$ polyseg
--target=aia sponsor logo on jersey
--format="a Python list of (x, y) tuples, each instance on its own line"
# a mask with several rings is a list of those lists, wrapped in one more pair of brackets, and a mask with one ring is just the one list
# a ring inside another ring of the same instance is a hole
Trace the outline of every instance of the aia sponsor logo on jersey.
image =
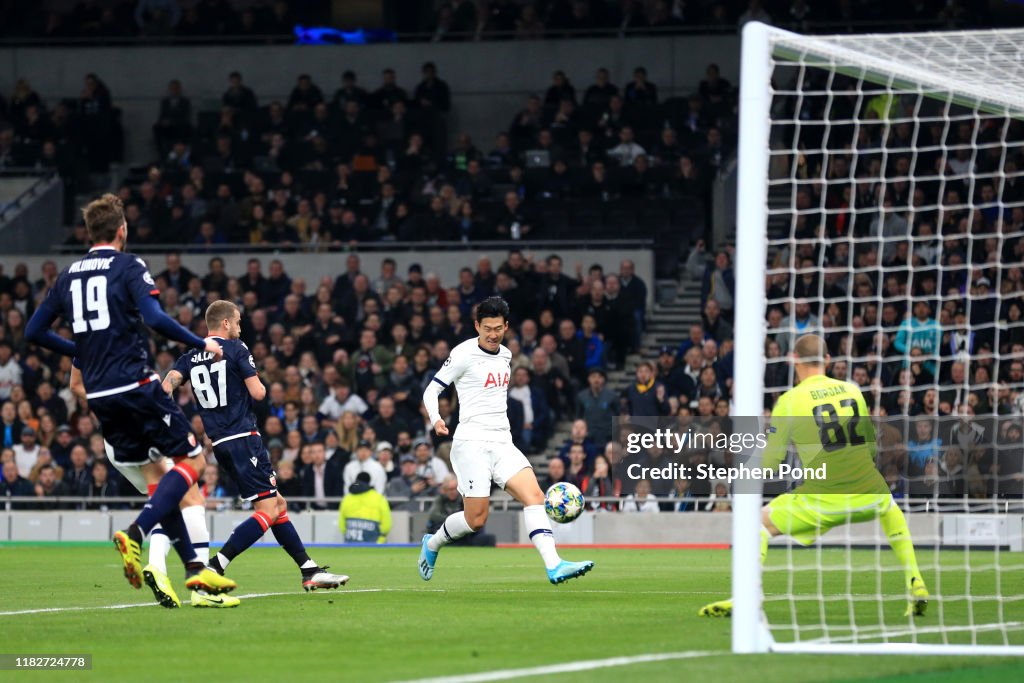
[(503, 373), (497, 373), (489, 372), (483, 388), (497, 387), (495, 388), (508, 387), (510, 376), (508, 372)]

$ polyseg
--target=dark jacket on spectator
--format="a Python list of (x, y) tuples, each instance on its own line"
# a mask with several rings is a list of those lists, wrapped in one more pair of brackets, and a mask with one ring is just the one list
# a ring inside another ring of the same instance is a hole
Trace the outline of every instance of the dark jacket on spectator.
[[(342, 475), (342, 464), (335, 458), (325, 461), (324, 480), (324, 493), (326, 497), (340, 497), (344, 495), (344, 485)], [(307, 464), (302, 471), (302, 495), (306, 497), (315, 497), (315, 475), (312, 464)]]
[[(647, 390), (641, 391), (635, 382), (630, 384), (623, 394), (627, 404), (630, 415), (641, 416), (650, 416), (667, 415), (670, 407), (667, 400), (659, 400), (657, 396), (658, 387), (665, 387), (655, 379)], [(665, 399), (669, 398), (666, 390)]]
[(577, 393), (575, 414), (577, 419), (584, 419), (587, 423), (588, 431), (594, 442), (603, 445), (612, 439), (612, 421), (619, 413), (619, 397), (617, 393), (607, 387), (595, 395), (589, 387)]
[(31, 481), (19, 475), (14, 481), (6, 481), (0, 478), (0, 496), (22, 496), (31, 497), (35, 495), (34, 488)]

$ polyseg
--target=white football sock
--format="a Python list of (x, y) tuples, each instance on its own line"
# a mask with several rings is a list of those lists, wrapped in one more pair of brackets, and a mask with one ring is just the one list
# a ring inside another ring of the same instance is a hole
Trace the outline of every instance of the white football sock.
[(544, 505), (532, 505), (523, 507), (524, 522), (531, 539), (541, 556), (547, 570), (557, 567), (561, 560), (558, 554), (551, 528), (550, 521), (545, 511)]
[(222, 553), (217, 553), (216, 557), (220, 565), (222, 571), (226, 569), (231, 560), (225, 557)]
[(182, 509), (182, 516), (191, 541), (199, 561), (206, 565), (209, 560), (209, 549), (210, 537), (207, 525), (205, 508), (201, 505), (194, 505)]
[(464, 511), (460, 511), (449, 516), (438, 530), (428, 541), (428, 547), (431, 551), (436, 552), (442, 547), (475, 531), (469, 525), (466, 519)]
[(167, 571), (166, 564), (166, 557), (171, 547), (170, 540), (164, 531), (161, 525), (157, 524), (153, 529), (149, 537), (149, 564), (165, 575)]

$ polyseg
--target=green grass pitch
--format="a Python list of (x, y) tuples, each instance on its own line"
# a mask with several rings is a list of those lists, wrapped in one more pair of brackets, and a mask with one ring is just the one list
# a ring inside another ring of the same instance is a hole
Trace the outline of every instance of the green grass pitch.
[[(763, 655), (740, 657), (729, 654), (729, 621), (697, 618), (699, 606), (729, 594), (729, 552), (722, 550), (567, 549), (563, 554), (570, 559), (592, 558), (597, 566), (591, 574), (558, 587), (549, 585), (533, 549), (444, 549), (433, 580), (425, 584), (416, 574), (416, 548), (314, 548), (313, 558), (353, 577), (345, 590), (302, 593), (297, 568), (281, 550), (261, 547), (250, 550), (231, 565), (229, 575), (238, 580), (242, 606), (233, 610), (162, 609), (156, 606), (106, 610), (104, 606), (151, 603), (149, 590), (134, 591), (123, 578), (115, 549), (102, 545), (0, 544), (0, 653), (93, 655), (92, 672), (0, 672), (0, 680), (131, 681), (401, 681), (657, 653), (696, 652), (688, 658), (566, 673), (531, 675), (526, 681), (756, 681), (760, 683), (890, 680), (948, 683), (1019, 680), (1024, 662), (1010, 658)], [(965, 581), (959, 552), (941, 553), (945, 586)], [(870, 572), (856, 572), (850, 587), (855, 595), (874, 592), (876, 577)], [(825, 591), (846, 591), (847, 572), (825, 572)], [(947, 623), (966, 623), (966, 603), (944, 605)], [(1020, 571), (1002, 573), (1003, 589), (1020, 593), (1024, 584)], [(768, 572), (765, 582), (770, 597), (787, 585), (783, 572)], [(899, 622), (903, 598), (894, 594), (882, 611)], [(1024, 620), (1024, 602), (1005, 603), (1006, 620)], [(802, 617), (815, 618), (820, 606), (811, 600), (797, 603)], [(994, 573), (974, 576), (979, 592), (994, 589)], [(799, 576), (796, 591), (813, 593), (816, 579)], [(845, 552), (823, 551), (826, 562), (844, 566)], [(973, 552), (971, 563), (991, 564), (992, 554)], [(181, 595), (187, 599), (173, 555), (170, 565)], [(874, 553), (854, 551), (855, 562), (873, 563)], [(920, 553), (923, 567), (935, 563), (931, 551)], [(847, 614), (846, 602), (828, 605), (838, 614)], [(879, 614), (877, 604), (871, 606), (858, 620)], [(901, 583), (898, 574), (885, 572), (885, 582)], [(785, 562), (784, 551), (768, 561)], [(808, 551), (796, 559), (815, 560)], [(11, 614), (49, 608), (56, 611)]]

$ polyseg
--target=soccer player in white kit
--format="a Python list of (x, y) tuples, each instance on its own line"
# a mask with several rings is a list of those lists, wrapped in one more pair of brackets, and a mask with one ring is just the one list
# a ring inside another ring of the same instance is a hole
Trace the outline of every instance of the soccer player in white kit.
[(477, 305), (475, 327), (480, 336), (461, 343), (455, 347), (424, 393), (423, 401), (435, 432), (442, 436), (449, 432), (438, 411), (438, 395), (454, 382), (459, 398), (460, 412), (450, 456), (459, 491), (464, 499), (464, 510), (450, 515), (436, 533), (423, 536), (418, 570), (424, 580), (431, 580), (438, 553), (443, 546), (482, 528), (488, 517), (492, 481), (524, 505), (524, 520), (532, 541), (543, 559), (549, 580), (553, 585), (583, 575), (593, 568), (593, 561), (571, 562), (559, 558), (544, 504), (544, 496), (530, 463), (513, 443), (507, 413), (507, 393), (510, 376), (511, 351), (501, 343), (508, 328), (509, 306), (501, 297), (490, 297)]

